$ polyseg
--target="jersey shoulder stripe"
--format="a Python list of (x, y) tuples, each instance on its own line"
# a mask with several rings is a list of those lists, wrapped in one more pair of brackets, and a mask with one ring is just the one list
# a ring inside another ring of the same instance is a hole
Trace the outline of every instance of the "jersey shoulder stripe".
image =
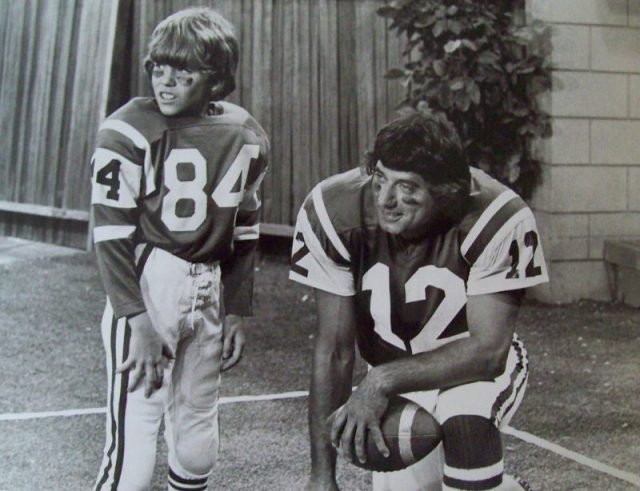
[(150, 148), (152, 143), (167, 129), (164, 116), (158, 111), (152, 98), (134, 98), (106, 119), (101, 125), (98, 132), (97, 147), (113, 151), (128, 160), (142, 166), (144, 171), (146, 192), (151, 194), (155, 189), (155, 171), (152, 164), (152, 158)]
[(136, 147), (145, 151), (150, 146), (148, 141), (143, 134), (130, 124), (124, 121), (115, 119), (106, 119), (100, 127), (99, 131), (111, 130), (125, 137)]
[(153, 143), (168, 127), (168, 123), (169, 119), (160, 112), (154, 99), (150, 97), (135, 97), (109, 116), (106, 121), (120, 121), (132, 127), (149, 143)]
[(371, 205), (371, 193), (370, 184), (371, 178), (362, 168), (358, 167), (337, 175), (328, 178), (320, 184), (323, 199), (326, 204), (328, 214), (334, 227), (339, 235), (346, 233), (353, 229), (368, 225), (375, 219), (375, 213)]
[(325, 206), (322, 191), (320, 186), (316, 186), (312, 192), (312, 203), (318, 219), (322, 228), (330, 242), (343, 259), (347, 262), (350, 262), (351, 256), (349, 252), (339, 237), (333, 225)]
[(349, 234), (352, 230), (360, 228), (362, 224), (363, 193), (367, 190), (368, 175), (364, 177), (360, 169), (356, 168), (341, 174), (325, 179), (314, 188), (303, 205), (310, 226), (328, 256), (334, 261), (339, 264), (345, 265), (350, 263), (351, 257)]
[(468, 230), (461, 244), (461, 253), (469, 264), (474, 264), (488, 245), (507, 224), (514, 224), (514, 218), (527, 216), (531, 214), (525, 202), (513, 191), (488, 176), (475, 168), (472, 174), (472, 205), (470, 213), (463, 221), (468, 223), (461, 228)]
[(104, 226), (98, 226), (94, 228), (94, 242), (96, 243), (119, 239), (127, 239), (131, 238), (135, 231), (136, 227), (132, 225), (112, 225), (110, 226), (106, 225)]
[(270, 150), (270, 143), (266, 132), (251, 114), (245, 109), (240, 106), (224, 101), (214, 103), (218, 111), (211, 116), (204, 119), (209, 123), (215, 125), (219, 124), (223, 125), (236, 126), (244, 131), (238, 133), (243, 135), (247, 143), (253, 143), (261, 145), (261, 156), (265, 159)]

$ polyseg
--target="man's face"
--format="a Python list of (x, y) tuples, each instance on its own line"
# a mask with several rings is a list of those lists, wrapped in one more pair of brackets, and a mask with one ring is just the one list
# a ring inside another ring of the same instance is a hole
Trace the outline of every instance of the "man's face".
[(155, 99), (163, 115), (168, 116), (174, 116), (199, 115), (205, 112), (209, 98), (209, 90), (210, 86), (207, 75), (203, 72), (177, 69), (169, 65), (153, 65), (151, 73), (151, 81)]
[(418, 174), (414, 172), (393, 170), (386, 167), (378, 160), (372, 178), (372, 185), (379, 225), (385, 232), (396, 235), (401, 235), (406, 238), (415, 238), (425, 234), (428, 229), (429, 224), (434, 222), (437, 217), (435, 204), (424, 179)]

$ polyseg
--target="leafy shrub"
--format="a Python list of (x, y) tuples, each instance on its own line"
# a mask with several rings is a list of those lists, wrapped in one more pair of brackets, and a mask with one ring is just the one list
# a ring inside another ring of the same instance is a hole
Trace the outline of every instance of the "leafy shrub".
[(551, 130), (549, 115), (540, 108), (538, 96), (552, 87), (548, 59), (550, 51), (549, 27), (538, 21), (518, 26), (514, 18), (513, 1), (501, 0), (393, 0), (378, 9), (378, 14), (392, 21), (389, 28), (406, 37), (404, 68), (393, 68), (384, 75), (388, 78), (402, 78), (406, 79), (407, 93), (404, 103), (419, 109), (443, 111), (455, 125), (463, 138), (471, 162), (519, 192), (525, 198), (529, 198), (541, 176), (541, 163), (532, 153), (532, 143), (537, 138), (550, 136)]

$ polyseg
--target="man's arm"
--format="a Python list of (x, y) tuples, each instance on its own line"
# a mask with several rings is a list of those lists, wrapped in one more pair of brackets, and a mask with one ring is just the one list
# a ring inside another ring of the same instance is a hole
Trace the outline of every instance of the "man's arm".
[[(339, 446), (346, 459), (354, 459), (350, 449), (355, 446), (356, 455), (362, 462), (366, 460), (364, 435), (370, 430), (373, 407), (378, 421), (384, 413), (389, 397), (408, 392), (444, 388), (477, 381), (493, 379), (503, 372), (512, 339), (522, 291), (511, 291), (468, 297), (467, 316), (470, 336), (447, 344), (432, 351), (421, 353), (377, 366), (370, 370), (346, 405), (343, 419), (336, 418), (332, 432), (333, 443)], [(355, 433), (341, 428), (356, 428)]]
[(340, 296), (315, 289), (317, 320), (309, 402), (309, 421), (311, 452), (311, 472), (307, 490), (336, 490), (335, 473), (336, 453), (332, 446), (327, 430), (326, 421), (329, 415), (348, 399), (350, 394), (355, 356), (355, 309), (353, 297)]

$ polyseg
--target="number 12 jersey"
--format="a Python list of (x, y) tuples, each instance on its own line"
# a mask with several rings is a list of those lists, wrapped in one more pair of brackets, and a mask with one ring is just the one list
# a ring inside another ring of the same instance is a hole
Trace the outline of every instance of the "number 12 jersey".
[(370, 176), (357, 169), (331, 177), (314, 188), (301, 207), (295, 228), (290, 279), (337, 295), (354, 296), (357, 308), (356, 338), (363, 358), (373, 366), (401, 357), (434, 349), (448, 342), (468, 335), (466, 305), (468, 296), (522, 289), (548, 281), (548, 277), (534, 217), (531, 211), (518, 195), (480, 170), (472, 167), (470, 195), (465, 217), (446, 230), (434, 233), (427, 231), (421, 240), (407, 241), (383, 231), (377, 223)]

